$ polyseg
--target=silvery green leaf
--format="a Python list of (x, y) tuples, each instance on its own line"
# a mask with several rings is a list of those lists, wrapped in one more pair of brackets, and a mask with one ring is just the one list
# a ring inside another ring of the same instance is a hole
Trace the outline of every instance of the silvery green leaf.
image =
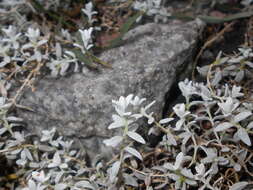
[(194, 176), (191, 171), (191, 170), (184, 168), (181, 169), (181, 174), (188, 178), (192, 178), (193, 180)]
[(247, 65), (252, 68), (253, 68), (253, 63), (248, 61), (245, 62), (246, 64)]
[(96, 189), (91, 185), (92, 184), (88, 181), (82, 180), (84, 181), (80, 181), (76, 183), (75, 182), (75, 187), (80, 188), (85, 188), (92, 189)]
[(184, 146), (190, 138), (192, 134), (189, 132), (184, 132), (180, 134), (179, 137), (182, 138), (183, 138), (182, 143)]
[(54, 181), (57, 185), (59, 183), (64, 173), (64, 171), (61, 171), (57, 173), (55, 177)]
[(234, 117), (234, 122), (238, 123), (239, 122), (245, 119), (251, 115), (253, 114), (249, 111), (244, 111), (246, 112), (242, 112), (238, 114)]
[(241, 165), (237, 163), (235, 163), (233, 167), (236, 172), (239, 172), (241, 169)]
[(38, 149), (44, 152), (53, 152), (55, 149), (53, 147), (45, 145), (39, 144), (38, 147)]
[(219, 106), (222, 110), (224, 115), (227, 114), (232, 113), (239, 105), (239, 103), (234, 100), (230, 97), (228, 97), (226, 101), (227, 102), (222, 103), (218, 103)]
[(167, 136), (166, 143), (167, 141), (169, 145), (172, 145), (177, 146), (177, 142), (174, 137), (171, 133), (167, 133)]
[(135, 172), (132, 174), (140, 180), (144, 181), (146, 177), (146, 175), (136, 172)]
[(114, 115), (116, 114), (112, 115), (113, 123), (111, 123), (108, 127), (108, 129), (112, 129), (122, 127), (126, 124), (126, 119), (118, 115)]
[(253, 121), (252, 121), (247, 125), (247, 129), (252, 129), (253, 127)]
[(173, 167), (174, 167), (174, 170), (178, 170), (180, 168), (184, 161), (184, 155), (181, 151), (176, 157), (175, 163)]
[(120, 168), (121, 162), (120, 161), (116, 161), (116, 163), (115, 161), (110, 169), (109, 167), (109, 174), (110, 180), (111, 182), (115, 181), (115, 180), (117, 176)]
[(223, 69), (230, 72), (236, 70), (238, 67), (235, 65), (229, 65), (231, 66), (227, 66)]
[(63, 190), (67, 188), (68, 186), (67, 185), (63, 183), (58, 183), (60, 184), (56, 184), (54, 188), (56, 190)]
[(247, 132), (246, 129), (245, 129), (241, 127), (240, 127), (238, 131), (237, 132), (238, 137), (242, 140), (240, 141), (242, 141), (249, 146), (251, 146), (251, 141)]
[(230, 190), (242, 190), (250, 183), (246, 182), (242, 181), (244, 182), (239, 182), (232, 185), (229, 189)]
[(231, 93), (232, 98), (235, 98), (243, 96), (244, 94), (240, 92), (241, 88), (242, 87), (238, 87), (234, 85), (232, 88), (232, 95)]
[(201, 74), (200, 75), (204, 76), (208, 76), (207, 75), (209, 69), (209, 65), (208, 65), (201, 67), (197, 67), (197, 71)]
[(236, 74), (236, 76), (234, 80), (237, 82), (241, 82), (244, 77), (244, 72), (245, 71), (241, 70)]
[(51, 168), (59, 166), (61, 164), (61, 160), (59, 152), (56, 152), (53, 157), (53, 159), (52, 164), (51, 162), (48, 166), (48, 168)]
[(175, 166), (171, 163), (165, 163), (163, 166), (165, 169), (173, 171), (175, 170), (174, 167)]
[(155, 170), (157, 170), (162, 172), (165, 173), (166, 171), (167, 170), (163, 168), (165, 167), (159, 166), (154, 166), (150, 169)]
[(220, 124), (213, 130), (217, 132), (224, 131), (234, 126), (234, 125), (228, 122), (224, 122)]
[(4, 134), (7, 130), (7, 128), (3, 127), (4, 128), (0, 128), (0, 135)]
[(202, 162), (201, 164), (197, 164), (195, 167), (196, 172), (197, 172), (196, 176), (200, 178), (203, 176), (204, 176), (205, 172), (205, 166)]
[(124, 173), (123, 176), (125, 180), (125, 184), (128, 185), (135, 187), (138, 187), (138, 183), (136, 178), (128, 174)]
[(71, 150), (69, 153), (70, 156), (74, 156), (77, 152), (76, 150)]
[(17, 149), (12, 151), (11, 150), (11, 154), (14, 154), (15, 155), (19, 153), (22, 149)]
[(203, 100), (205, 101), (212, 100), (211, 92), (210, 91), (205, 85), (201, 85), (200, 88), (201, 86), (201, 94), (200, 94)]
[(23, 120), (24, 119), (20, 118), (14, 116), (10, 116), (6, 118), (9, 122), (22, 122)]
[(229, 164), (229, 160), (224, 157), (220, 156), (219, 158), (218, 156), (218, 161), (219, 165), (228, 165)]
[(34, 168), (39, 168), (40, 166), (40, 164), (35, 162), (30, 162), (29, 165), (29, 167)]
[(25, 159), (18, 159), (16, 162), (17, 166), (18, 165), (24, 166), (27, 162), (27, 160)]
[(109, 139), (104, 140), (103, 142), (106, 146), (110, 146), (115, 147), (123, 140), (123, 137), (121, 136), (115, 136)]
[(170, 178), (175, 181), (179, 181), (179, 180), (181, 176), (177, 175), (173, 173), (169, 173), (168, 176)]
[(128, 131), (127, 134), (129, 137), (138, 142), (144, 144), (146, 143), (142, 136), (141, 136), (137, 133), (130, 131)]
[(215, 86), (221, 81), (222, 77), (222, 73), (219, 69), (219, 71), (215, 72), (215, 74), (214, 78), (211, 83), (214, 87)]
[(31, 161), (33, 161), (33, 158), (30, 152), (27, 148), (23, 148), (25, 149), (23, 150), (26, 156), (26, 158), (27, 158)]
[(42, 133), (41, 142), (43, 142), (48, 141), (54, 137), (56, 130), (57, 129), (53, 128), (50, 130), (43, 130)]
[(228, 152), (232, 150), (229, 148), (229, 147), (223, 146), (221, 150), (223, 152)]
[(125, 147), (125, 151), (127, 151), (127, 152), (141, 160), (142, 160), (142, 157), (140, 153), (135, 149), (131, 147)]
[(173, 118), (167, 118), (160, 120), (159, 123), (162, 124), (168, 123), (173, 120), (175, 119)]
[(197, 185), (197, 182), (195, 180), (191, 179), (186, 179), (185, 182), (186, 183), (193, 186)]

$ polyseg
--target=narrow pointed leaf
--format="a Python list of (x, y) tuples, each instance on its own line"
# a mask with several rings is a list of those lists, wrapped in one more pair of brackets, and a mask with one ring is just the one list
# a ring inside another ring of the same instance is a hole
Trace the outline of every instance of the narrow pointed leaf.
[(136, 157), (141, 160), (143, 160), (141, 154), (135, 149), (130, 147), (126, 147), (125, 150), (126, 151)]
[(243, 190), (248, 184), (248, 182), (239, 182), (234, 184), (228, 189), (231, 190)]
[(91, 184), (89, 181), (82, 180), (84, 181), (80, 181), (75, 184), (76, 187), (81, 188), (95, 189)]
[(138, 142), (144, 144), (146, 143), (142, 136), (141, 136), (137, 133), (131, 131), (130, 130), (127, 134), (129, 137)]
[(61, 184), (56, 184), (54, 188), (56, 190), (63, 190), (67, 188), (67, 185), (63, 183), (59, 183)]
[(120, 167), (121, 164), (120, 161), (115, 161), (117, 162), (114, 162), (112, 166), (109, 170), (110, 180), (113, 181), (114, 181), (118, 174)]
[(236, 115), (234, 119), (235, 122), (237, 123), (245, 119), (251, 115), (253, 114), (249, 111), (244, 111), (246, 112), (242, 112)]
[(220, 124), (214, 129), (216, 132), (224, 131), (234, 126), (232, 125), (234, 124), (232, 124), (228, 122), (224, 122)]
[(103, 142), (106, 146), (110, 146), (115, 147), (123, 140), (123, 137), (121, 136), (115, 136), (109, 139), (104, 140)]
[(251, 141), (247, 132), (246, 129), (245, 129), (241, 127), (238, 131), (237, 134), (242, 141), (249, 146), (251, 146)]

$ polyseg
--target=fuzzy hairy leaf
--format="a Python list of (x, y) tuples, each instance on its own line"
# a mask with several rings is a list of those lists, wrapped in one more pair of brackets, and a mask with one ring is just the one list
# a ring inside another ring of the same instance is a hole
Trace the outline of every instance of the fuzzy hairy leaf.
[(129, 137), (138, 142), (144, 144), (146, 143), (142, 136), (135, 132), (129, 131), (128, 130), (127, 134)]
[(106, 146), (110, 146), (115, 147), (123, 140), (123, 137), (121, 136), (115, 136), (109, 139), (104, 140), (103, 142)]
[(234, 125), (228, 122), (224, 122), (220, 124), (214, 129), (216, 132), (224, 131), (234, 126)]
[(234, 121), (238, 123), (239, 122), (245, 119), (251, 115), (253, 114), (249, 111), (244, 111), (246, 112), (242, 112), (238, 114), (234, 117)]
[(121, 164), (120, 161), (115, 161), (117, 162), (114, 162), (112, 166), (109, 170), (109, 172), (110, 180), (113, 181), (115, 180), (118, 174), (120, 167)]
[(67, 185), (63, 183), (58, 183), (60, 184), (56, 184), (54, 188), (56, 190), (63, 190), (67, 188)]
[(89, 181), (82, 180), (84, 181), (80, 181), (75, 184), (76, 187), (81, 188), (95, 189), (91, 184)]
[(249, 146), (251, 146), (251, 141), (249, 136), (246, 130), (247, 129), (245, 129), (241, 127), (237, 132), (238, 137), (246, 144)]
[(248, 182), (239, 182), (234, 184), (228, 189), (231, 190), (243, 190), (248, 184)]
[(127, 152), (141, 160), (142, 160), (142, 156), (141, 155), (136, 149), (129, 147), (125, 147), (125, 151), (127, 151)]

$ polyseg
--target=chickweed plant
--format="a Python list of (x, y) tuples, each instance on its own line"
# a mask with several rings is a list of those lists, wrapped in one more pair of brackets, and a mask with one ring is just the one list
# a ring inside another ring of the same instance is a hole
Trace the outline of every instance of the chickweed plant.
[[(80, 58), (80, 54), (88, 56), (93, 47), (93, 32), (100, 29), (95, 25), (97, 13), (91, 2), (86, 3), (81, 12), (86, 19), (88, 24), (77, 31), (77, 35), (72, 35), (68, 30), (62, 29), (53, 35), (49, 32), (49, 28), (37, 26), (20, 13), (23, 7), (36, 11), (31, 1), (3, 0), (0, 3), (4, 8), (0, 10), (3, 15), (0, 19), (14, 20), (11, 25), (1, 27), (0, 46), (0, 106), (0, 186), (7, 189), (24, 190), (76, 190), (89, 189), (93, 190), (143, 189), (149, 190), (160, 189), (241, 190), (252, 184), (253, 178), (253, 154), (252, 150), (253, 122), (252, 112), (253, 106), (251, 85), (253, 65), (252, 61), (253, 53), (251, 48), (239, 48), (237, 55), (225, 56), (220, 52), (214, 62), (208, 65), (196, 68), (205, 79), (203, 83), (187, 80), (182, 81), (178, 84), (185, 101), (173, 106), (173, 112), (169, 116), (157, 121), (153, 116), (152, 107), (156, 101), (150, 103), (144, 98), (131, 94), (112, 101), (115, 112), (112, 116), (112, 122), (107, 129), (115, 131), (114, 136), (102, 142), (115, 150), (113, 157), (107, 162), (102, 160), (91, 166), (85, 159), (85, 150), (74, 148), (74, 141), (67, 139), (54, 128), (43, 131), (41, 137), (25, 130), (25, 121), (13, 113), (13, 106), (19, 106), (16, 100), (19, 94), (25, 86), (30, 86), (42, 67), (49, 69), (52, 77), (63, 76), (72, 68), (76, 72), (84, 63)], [(169, 14), (163, 9), (161, 0), (147, 0), (145, 1), (134, 1), (132, 8), (146, 12), (149, 16), (156, 15), (155, 20), (165, 20)], [(147, 135), (140, 132), (142, 128), (147, 128), (148, 134), (156, 135), (157, 130), (162, 131), (162, 139), (157, 146), (153, 148), (148, 146), (149, 140)], [(13, 83), (12, 78), (27, 75), (15, 98), (9, 98), (9, 93)], [(61, 1), (37, 1), (45, 4), (45, 11), (51, 8), (56, 10)], [(244, 3), (249, 4), (252, 2), (244, 0)]]
[[(251, 71), (251, 50), (246, 48), (240, 48), (238, 54), (228, 57), (222, 57), (221, 52), (212, 64), (197, 69), (208, 78), (206, 83), (199, 83), (187, 80), (178, 83), (185, 101), (174, 106), (173, 113), (170, 117), (157, 121), (150, 110), (156, 101), (145, 104), (147, 100), (131, 94), (112, 101), (115, 112), (112, 116), (112, 123), (108, 126), (108, 130), (114, 130), (116, 135), (103, 141), (105, 145), (115, 149), (115, 154), (111, 160), (107, 162), (100, 161), (94, 166), (88, 165), (84, 158), (85, 151), (72, 148), (73, 141), (68, 140), (57, 132), (55, 128), (43, 131), (41, 138), (26, 132), (22, 128), (24, 121), (20, 118), (8, 114), (11, 105), (6, 97), (1, 97), (0, 113), (1, 119), (0, 135), (1, 143), (0, 154), (13, 169), (13, 174), (6, 173), (6, 176), (12, 176), (12, 181), (6, 181), (5, 186), (14, 189), (22, 190), (63, 189), (122, 189), (129, 187), (136, 189), (209, 189), (214, 190), (227, 189), (234, 190), (243, 189), (252, 183), (252, 133), (253, 124), (252, 117), (253, 105), (251, 100), (252, 96), (246, 86), (243, 92), (240, 86), (228, 81), (235, 81), (242, 69), (245, 73)], [(147, 140), (139, 132), (138, 128), (150, 126), (149, 133), (153, 133), (158, 129), (163, 132), (163, 140), (154, 148), (148, 147)], [(241, 81), (247, 80), (247, 73), (241, 77)], [(239, 64), (244, 64), (244, 68), (232, 67)], [(221, 74), (217, 82), (217, 69)], [(143, 126), (143, 122), (148, 123)]]

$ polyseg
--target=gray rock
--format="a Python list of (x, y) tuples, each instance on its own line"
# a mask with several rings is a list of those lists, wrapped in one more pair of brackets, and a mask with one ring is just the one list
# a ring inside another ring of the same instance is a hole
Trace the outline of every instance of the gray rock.
[(56, 127), (59, 132), (65, 136), (81, 139), (84, 146), (90, 149), (91, 153), (99, 153), (103, 149), (102, 140), (110, 136), (111, 132), (107, 128), (112, 121), (111, 116), (114, 111), (111, 102), (112, 99), (117, 99), (121, 96), (127, 95), (131, 93), (140, 97), (145, 97), (150, 102), (156, 99), (156, 104), (151, 108), (157, 117), (161, 117), (164, 104), (164, 99), (167, 92), (175, 80), (179, 70), (190, 64), (199, 34), (204, 25), (198, 21), (188, 23), (184, 23), (175, 25), (165, 25), (152, 23), (140, 26), (130, 31), (125, 38), (126, 42), (123, 46), (106, 51), (99, 58), (113, 65), (113, 69), (101, 68), (99, 73), (92, 71), (85, 71), (82, 73), (76, 73), (69, 76), (54, 79), (47, 77), (40, 79), (36, 85), (36, 92), (26, 91), (20, 104), (33, 108), (34, 112), (19, 110), (19, 116), (25, 119), (28, 125), (28, 129), (36, 133), (41, 133), (41, 130)]

